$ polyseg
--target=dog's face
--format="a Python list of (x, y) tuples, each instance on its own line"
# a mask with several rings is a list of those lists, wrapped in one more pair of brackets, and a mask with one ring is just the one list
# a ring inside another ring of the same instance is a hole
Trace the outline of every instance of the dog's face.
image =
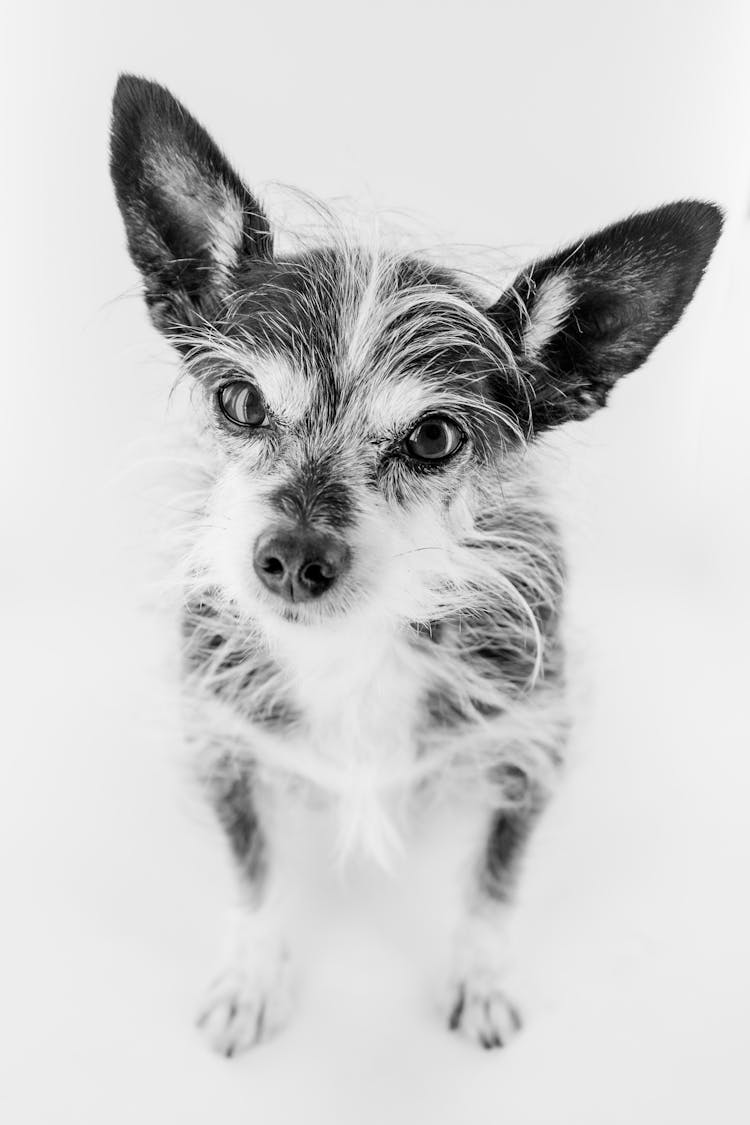
[(615, 380), (640, 364), (679, 317), (697, 285), (720, 230), (719, 211), (706, 203), (675, 204), (619, 224), (525, 270), (489, 309), (453, 275), (418, 260), (355, 246), (334, 229), (330, 245), (287, 258), (274, 257), (268, 219), (203, 130), (163, 88), (129, 77), (121, 80), (115, 102), (112, 171), (133, 257), (143, 274), (152, 319), (182, 353), (215, 448), (215, 482), (192, 563), (201, 583), (217, 588), (245, 613), (309, 623), (353, 613), (367, 605), (410, 621), (438, 616), (457, 587), (471, 588), (476, 544), (498, 513), (528, 437), (602, 406)]
[(473, 528), (484, 499), (524, 439), (512, 401), (521, 389), (510, 350), (492, 324), (448, 276), (415, 262), (352, 250), (342, 244), (338, 249), (314, 250), (294, 261), (255, 264), (241, 280), (230, 317), (191, 347), (187, 362), (195, 378), (208, 429), (216, 443), (218, 472), (196, 567), (253, 614), (266, 610), (299, 621), (316, 621), (373, 605), (412, 620), (433, 616), (448, 588), (452, 557)]

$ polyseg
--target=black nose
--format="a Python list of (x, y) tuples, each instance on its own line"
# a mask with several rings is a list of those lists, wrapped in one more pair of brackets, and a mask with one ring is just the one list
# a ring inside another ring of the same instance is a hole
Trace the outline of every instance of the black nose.
[(256, 544), (254, 556), (254, 568), (261, 581), (268, 589), (291, 602), (303, 602), (317, 598), (327, 591), (348, 568), (350, 552), (346, 545), (331, 535), (306, 529), (273, 530), (260, 536)]

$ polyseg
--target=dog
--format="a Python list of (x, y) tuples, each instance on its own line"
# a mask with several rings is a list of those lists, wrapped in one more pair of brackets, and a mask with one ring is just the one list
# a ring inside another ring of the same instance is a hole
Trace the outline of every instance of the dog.
[(616, 381), (642, 364), (689, 304), (721, 232), (722, 212), (710, 202), (679, 201), (616, 223), (522, 269), (514, 283), (489, 302), (465, 276), (421, 257), (355, 239), (343, 224), (330, 223), (327, 238), (290, 254), (276, 253), (269, 218), (204, 129), (165, 88), (135, 76), (122, 76), (114, 97), (110, 168), (133, 262), (141, 272), (150, 319), (177, 351), (192, 389), (209, 479), (185, 564), (183, 645), (186, 724), (203, 785), (229, 843), (240, 887), (224, 970), (208, 991), (198, 1021), (214, 1049), (229, 1057), (272, 1035), (288, 1017), (293, 973), (278, 910), (274, 807), (324, 793), (338, 810), (340, 852), (360, 846), (386, 864), (397, 843), (400, 824), (427, 795), (453, 783), (473, 795), (476, 828), (446, 1012), (448, 1025), (487, 1049), (507, 1044), (522, 1023), (506, 972), (508, 923), (525, 846), (557, 783), (570, 727), (561, 626), (566, 574), (560, 535), (528, 453), (546, 432), (603, 408)]

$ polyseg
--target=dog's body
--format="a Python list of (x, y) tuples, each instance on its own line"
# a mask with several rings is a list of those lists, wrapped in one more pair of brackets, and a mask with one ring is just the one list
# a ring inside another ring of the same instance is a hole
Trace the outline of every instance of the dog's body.
[(216, 1049), (231, 1055), (280, 1025), (286, 1013), (289, 973), (283, 933), (276, 931), (274, 847), (268, 793), (325, 794), (339, 809), (341, 852), (359, 843), (385, 861), (413, 800), (451, 779), (476, 797), (476, 848), (450, 1006), (450, 1024), (487, 1047), (505, 1043), (520, 1021), (505, 991), (505, 921), (525, 841), (554, 786), (568, 728), (560, 631), (564, 571), (558, 535), (526, 450), (531, 435), (594, 412), (619, 377), (640, 365), (689, 302), (720, 231), (720, 213), (708, 203), (675, 204), (617, 225), (531, 267), (490, 307), (456, 275), (418, 259), (357, 245), (335, 228), (327, 245), (279, 259), (265, 214), (200, 127), (163, 88), (129, 77), (119, 84), (115, 105), (112, 170), (134, 260), (142, 271), (153, 321), (178, 348), (200, 394), (210, 480), (189, 555), (184, 626), (188, 727), (206, 787), (229, 839), (240, 877), (241, 896), (227, 968), (210, 992), (200, 1020)]

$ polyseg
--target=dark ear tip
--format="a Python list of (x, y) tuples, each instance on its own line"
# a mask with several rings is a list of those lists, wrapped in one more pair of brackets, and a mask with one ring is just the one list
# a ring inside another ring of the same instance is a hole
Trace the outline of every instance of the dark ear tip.
[(718, 205), (712, 202), (697, 200), (684, 200), (667, 206), (674, 214), (676, 226), (681, 227), (692, 235), (693, 239), (705, 250), (707, 262), (722, 232), (724, 223), (724, 212)]
[(138, 116), (150, 109), (160, 105), (164, 106), (174, 102), (174, 98), (165, 87), (151, 80), (129, 73), (119, 74), (113, 97), (113, 120), (116, 125), (120, 119)]
[(132, 91), (136, 91), (152, 85), (151, 81), (141, 76), (127, 72), (121, 72), (118, 76), (115, 88), (114, 98), (116, 100), (128, 94)]
[(719, 237), (722, 231), (724, 223), (724, 211), (716, 203), (705, 201), (688, 201), (687, 206), (691, 208), (694, 221), (708, 233), (713, 234), (715, 239)]
[(122, 73), (118, 78), (113, 98), (111, 126), (111, 169), (117, 185), (120, 180), (132, 180), (140, 167), (140, 153), (145, 137), (155, 132), (171, 128), (183, 128), (189, 116), (167, 88), (151, 80), (129, 73)]
[(112, 173), (118, 193), (124, 182), (132, 179), (138, 166), (137, 141), (142, 121), (148, 105), (153, 99), (153, 90), (154, 84), (145, 79), (132, 74), (119, 74), (113, 97), (110, 144), (110, 164)]
[(113, 111), (115, 116), (128, 107), (142, 101), (147, 90), (151, 83), (146, 79), (130, 73), (121, 73), (118, 77), (113, 97)]

